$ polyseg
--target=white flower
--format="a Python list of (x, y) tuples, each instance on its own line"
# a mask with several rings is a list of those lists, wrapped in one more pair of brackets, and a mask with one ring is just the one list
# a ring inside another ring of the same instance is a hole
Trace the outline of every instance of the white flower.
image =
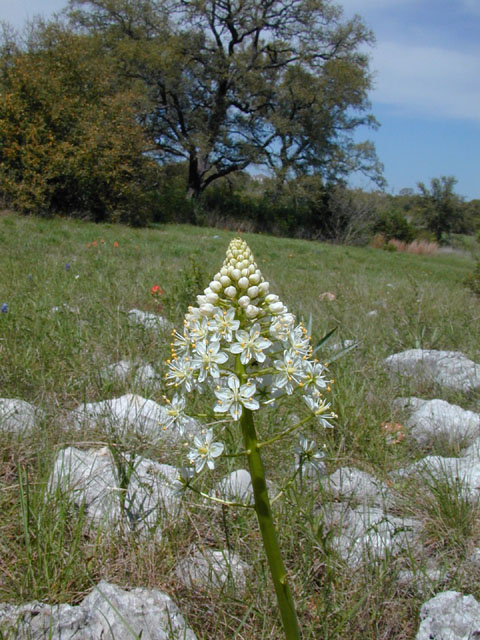
[(230, 350), (232, 353), (236, 354), (240, 353), (240, 360), (244, 365), (249, 363), (253, 358), (259, 363), (264, 362), (266, 357), (263, 351), (272, 345), (271, 341), (261, 336), (261, 329), (259, 324), (255, 323), (249, 331), (241, 330), (236, 331), (236, 342), (231, 345)]
[(307, 463), (319, 472), (323, 472), (324, 467), (322, 462), (325, 455), (323, 452), (319, 451), (314, 441), (309, 441), (303, 434), (300, 438), (300, 445), (295, 448), (295, 452), (298, 456), (298, 466), (301, 468)]
[(189, 392), (196, 388), (197, 384), (194, 375), (194, 369), (191, 360), (187, 355), (173, 359), (168, 365), (168, 370), (165, 376), (167, 381), (167, 385), (176, 387), (180, 385), (184, 385), (186, 390)]
[(185, 398), (181, 395), (175, 394), (171, 401), (167, 399), (167, 405), (166, 409), (168, 416), (165, 421), (160, 423), (163, 430), (167, 429), (174, 426), (178, 427), (180, 434), (183, 434), (184, 430), (184, 425), (188, 422), (189, 418), (184, 413), (186, 402)]
[(176, 479), (172, 482), (171, 487), (172, 493), (176, 496), (180, 496), (184, 494), (194, 476), (194, 470), (190, 467), (182, 467), (178, 474)]
[(217, 398), (217, 404), (213, 410), (218, 413), (225, 413), (229, 411), (234, 420), (238, 420), (242, 414), (242, 405), (247, 408), (252, 410), (256, 410), (260, 407), (258, 401), (253, 397), (256, 391), (256, 387), (253, 382), (249, 382), (240, 386), (240, 380), (233, 374), (228, 377), (228, 387), (219, 387), (214, 391)]
[(281, 340), (288, 340), (289, 334), (293, 327), (295, 323), (295, 316), (290, 313), (284, 313), (283, 315), (277, 316), (273, 318), (269, 330), (270, 334), (276, 339)]
[(224, 339), (228, 342), (232, 342), (233, 338), (233, 331), (236, 331), (240, 325), (240, 321), (235, 319), (235, 310), (230, 307), (227, 311), (218, 309), (215, 313), (214, 318), (216, 325), (215, 337)]
[(187, 331), (183, 336), (176, 330), (172, 332), (173, 341), (171, 344), (172, 349), (175, 354), (187, 355), (190, 347), (190, 340)]
[(195, 448), (191, 449), (188, 453), (187, 456), (191, 464), (194, 464), (196, 473), (200, 473), (206, 464), (211, 470), (214, 469), (214, 459), (222, 454), (224, 450), (224, 446), (223, 443), (217, 442), (212, 442), (214, 433), (212, 429), (208, 429), (202, 438), (195, 436), (194, 441)]
[(186, 329), (191, 337), (192, 346), (195, 347), (195, 342), (200, 341), (206, 339), (210, 330), (211, 324), (212, 321), (205, 317), (195, 317), (188, 320), (185, 325)]
[(305, 378), (304, 385), (305, 389), (315, 393), (315, 391), (325, 389), (328, 385), (330, 381), (327, 381), (324, 376), (324, 367), (320, 363), (307, 360), (304, 363)]
[(216, 341), (208, 343), (206, 341), (197, 343), (194, 352), (197, 357), (194, 357), (192, 361), (192, 366), (199, 372), (198, 379), (200, 383), (204, 381), (209, 374), (212, 378), (220, 378), (220, 370), (217, 364), (224, 364), (228, 359), (228, 355), (224, 352), (220, 351), (220, 343)]
[(318, 394), (314, 396), (303, 396), (304, 401), (317, 418), (319, 424), (324, 427), (332, 428), (334, 426), (328, 421), (337, 417), (337, 415), (331, 411), (329, 412), (330, 407), (330, 403), (326, 403)]
[(310, 339), (307, 330), (300, 324), (289, 332), (287, 339), (291, 349), (295, 351), (297, 354), (307, 356), (309, 355), (311, 350)]
[(286, 393), (290, 395), (294, 390), (293, 384), (302, 385), (305, 378), (304, 367), (304, 362), (296, 353), (290, 350), (284, 351), (284, 356), (283, 360), (278, 360), (274, 361), (274, 368), (281, 372), (274, 376), (273, 384), (278, 388), (284, 388)]

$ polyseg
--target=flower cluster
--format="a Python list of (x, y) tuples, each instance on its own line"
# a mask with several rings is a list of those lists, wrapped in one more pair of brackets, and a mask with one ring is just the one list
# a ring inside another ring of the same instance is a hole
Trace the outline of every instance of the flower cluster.
[[(240, 419), (244, 409), (255, 411), (264, 403), (280, 397), (298, 393), (302, 395), (306, 406), (322, 426), (328, 427), (335, 416), (323, 395), (332, 381), (326, 378), (326, 368), (312, 357), (311, 339), (305, 327), (295, 319), (277, 295), (270, 293), (269, 283), (265, 281), (247, 244), (241, 239), (236, 238), (230, 243), (224, 263), (202, 295), (197, 296), (198, 307), (190, 307), (185, 317), (183, 333), (173, 331), (172, 354), (166, 375), (167, 384), (174, 387), (177, 393), (175, 402), (178, 403), (182, 393), (202, 389), (206, 384), (213, 386), (216, 398), (215, 413), (230, 415), (235, 421)], [(208, 440), (189, 452), (189, 458), (198, 470), (206, 464), (212, 469), (214, 459), (224, 447), (212, 441), (212, 434), (208, 431)]]

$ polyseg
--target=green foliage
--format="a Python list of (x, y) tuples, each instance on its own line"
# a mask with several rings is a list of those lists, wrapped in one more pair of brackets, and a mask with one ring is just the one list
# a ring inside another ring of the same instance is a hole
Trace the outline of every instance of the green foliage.
[(480, 261), (477, 261), (473, 272), (468, 274), (466, 280), (465, 278), (465, 283), (468, 288), (476, 295), (480, 296)]
[(148, 197), (155, 180), (156, 167), (152, 160), (143, 155), (147, 142), (136, 120), (135, 95), (131, 92), (117, 90), (115, 76), (108, 61), (101, 53), (95, 37), (73, 34), (60, 25), (52, 24), (46, 27), (38, 23), (25, 51), (18, 49), (9, 53), (0, 81), (2, 91), (0, 102), (0, 192), (9, 205), (23, 212), (48, 216), (56, 213), (143, 225), (148, 218)]
[(461, 231), (463, 218), (462, 213), (462, 202), (460, 197), (454, 193), (454, 187), (457, 181), (453, 176), (442, 176), (439, 178), (432, 178), (430, 188), (426, 187), (424, 183), (418, 183), (418, 187), (420, 191), (419, 206), (420, 215), (424, 225), (430, 231), (434, 233), (438, 243), (442, 240), (442, 235)]
[(409, 243), (415, 239), (417, 231), (407, 219), (404, 214), (397, 210), (392, 211), (385, 211), (381, 212), (378, 219), (375, 223), (373, 229), (375, 233), (382, 233), (387, 241), (393, 238)]
[[(152, 365), (162, 376), (162, 364), (169, 353), (169, 336), (128, 323), (127, 310), (159, 311), (152, 302), (151, 286), (158, 283), (172, 299), (173, 317), (178, 296), (178, 320), (208, 281), (202, 277), (217, 268), (232, 234), (223, 230), (177, 225), (138, 229), (115, 225), (1, 214), (0, 221), (0, 301), (9, 303), (8, 313), (0, 313), (1, 353), (0, 398), (19, 397), (41, 407), (48, 415), (27, 437), (1, 433), (0, 459), (2, 534), (0, 601), (18, 604), (30, 601), (77, 603), (100, 578), (122, 585), (151, 586), (168, 593), (179, 605), (199, 640), (221, 639), (268, 640), (282, 636), (252, 511), (216, 510), (195, 497), (185, 500), (186, 519), (170, 521), (160, 541), (129, 536), (116, 537), (94, 528), (63, 494), (46, 499), (45, 489), (56, 453), (68, 443), (81, 448), (103, 447), (109, 438), (99, 428), (73, 431), (64, 416), (81, 402), (95, 402), (133, 392), (146, 396), (146, 389), (134, 386), (132, 377), (105, 385), (99, 373), (107, 365), (123, 359)], [(333, 430), (304, 433), (324, 445), (328, 472), (351, 465), (387, 480), (394, 496), (405, 498), (396, 504), (395, 516), (415, 516), (423, 527), (428, 559), (445, 568), (441, 589), (454, 589), (480, 597), (478, 573), (465, 558), (479, 542), (478, 505), (467, 502), (462, 486), (450, 479), (449, 484), (413, 479), (409, 496), (395, 472), (426, 454), (404, 426), (405, 439), (395, 444), (387, 438), (382, 423), (404, 418), (395, 412), (393, 400), (399, 396), (439, 397), (437, 388), (422, 383), (393, 380), (385, 373), (382, 359), (393, 352), (418, 346), (462, 351), (475, 360), (480, 346), (478, 331), (472, 330), (480, 311), (480, 301), (461, 285), (474, 263), (469, 254), (443, 253), (427, 257), (244, 233), (275, 293), (307, 320), (310, 316), (318, 339), (334, 326), (339, 326), (332, 342), (357, 339), (359, 347), (331, 364), (334, 410), (341, 416)], [(416, 637), (418, 611), (425, 598), (396, 581), (397, 572), (406, 567), (421, 573), (425, 560), (417, 546), (398, 558), (352, 568), (333, 549), (333, 537), (343, 532), (322, 517), (319, 507), (327, 501), (321, 486), (304, 478), (304, 489), (295, 493), (294, 486), (274, 503), (304, 638), (337, 640)], [(252, 567), (244, 596), (181, 587), (175, 580), (175, 567), (199, 541), (209, 547), (231, 549)], [(290, 475), (297, 439), (285, 440), (265, 456), (265, 468), (272, 483), (279, 488)], [(264, 440), (274, 436), (279, 427), (286, 426), (291, 415), (271, 406), (259, 427)], [(180, 461), (172, 447), (145, 441), (142, 456), (175, 466)], [(478, 394), (446, 392), (443, 398), (466, 409), (478, 410)], [(208, 493), (232, 468), (228, 460), (202, 486)], [(128, 433), (116, 449), (127, 453), (140, 444)], [(328, 342), (315, 354), (323, 363), (337, 352)], [(163, 404), (163, 387), (147, 396)], [(332, 302), (320, 298), (328, 290), (337, 296)], [(209, 404), (198, 401), (197, 413), (205, 413)], [(453, 455), (437, 447), (427, 453)], [(188, 264), (192, 256), (200, 274)], [(99, 246), (86, 248), (95, 239)]]
[(368, 114), (368, 94), (371, 84), (367, 55), (361, 52), (363, 46), (372, 42), (373, 36), (357, 15), (348, 21), (343, 19), (341, 9), (330, 0), (302, 0), (262, 2), (258, 0), (236, 3), (214, 1), (152, 0), (72, 0), (70, 18), (81, 30), (101, 35), (106, 49), (116, 60), (125, 82), (130, 86), (134, 77), (136, 87), (147, 97), (139, 116), (156, 148), (159, 161), (185, 161), (188, 167), (187, 180), (189, 197), (197, 197), (215, 180), (255, 164), (271, 167), (282, 180), (292, 174), (318, 173), (327, 180), (336, 180), (356, 169), (381, 180), (381, 169), (371, 143), (354, 143), (353, 132), (359, 125), (376, 126), (374, 118)]

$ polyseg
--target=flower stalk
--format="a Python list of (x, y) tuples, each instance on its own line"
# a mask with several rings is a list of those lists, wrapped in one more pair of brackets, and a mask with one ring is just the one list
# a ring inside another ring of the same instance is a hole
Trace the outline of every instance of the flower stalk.
[(281, 615), (282, 622), (287, 640), (300, 640), (301, 636), (287, 574), (283, 561), (274, 524), (262, 460), (260, 454), (252, 411), (246, 408), (241, 416), (240, 423), (244, 441), (253, 488), (255, 509), (267, 559)]

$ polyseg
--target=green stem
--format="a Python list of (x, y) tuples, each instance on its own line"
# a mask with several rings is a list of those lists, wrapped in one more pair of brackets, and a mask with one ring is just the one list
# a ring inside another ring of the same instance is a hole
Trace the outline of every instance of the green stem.
[(292, 596), (289, 586), (286, 572), (282, 558), (273, 520), (262, 461), (260, 455), (252, 411), (244, 408), (240, 420), (248, 460), (254, 495), (254, 503), (265, 550), (276, 594), (286, 638), (290, 640), (300, 640), (301, 637)]

